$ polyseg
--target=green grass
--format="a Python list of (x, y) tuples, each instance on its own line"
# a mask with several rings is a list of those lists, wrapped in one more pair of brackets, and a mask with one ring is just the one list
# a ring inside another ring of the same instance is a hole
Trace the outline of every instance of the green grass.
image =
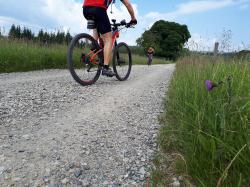
[[(250, 60), (216, 59), (210, 57), (196, 56), (182, 58), (178, 63), (166, 96), (165, 105), (165, 112), (161, 119), (163, 125), (158, 140), (163, 152), (172, 153), (178, 153), (177, 160), (173, 165), (176, 172), (185, 176), (190, 176), (191, 180), (187, 177), (186, 178), (198, 186), (211, 187), (211, 186), (242, 187), (249, 186), (250, 182)], [(206, 90), (204, 82), (207, 78), (216, 82), (223, 80), (225, 83), (209, 92)], [(166, 176), (162, 166), (153, 171), (153, 175), (162, 176)], [(164, 183), (165, 179), (161, 177), (157, 180), (153, 177), (154, 184)], [(227, 80), (228, 76), (232, 76), (231, 86)], [(160, 159), (162, 165), (166, 163)]]
[[(7, 72), (16, 72), (36, 70), (47, 69), (63, 69), (67, 68), (67, 62), (66, 58), (67, 46), (63, 45), (49, 45), (47, 46), (43, 45), (35, 44), (31, 42), (17, 41), (9, 41), (4, 38), (0, 38), (0, 73)], [(146, 64), (147, 60), (146, 58), (138, 55), (133, 55), (133, 64)], [(160, 59), (154, 59), (154, 63), (161, 64), (165, 64), (170, 62)]]
[[(133, 64), (142, 65), (147, 65), (147, 57), (138, 55), (134, 55), (132, 56), (133, 60)], [(153, 63), (153, 65), (156, 64), (166, 64), (173, 63), (173, 62), (165, 60), (166, 59), (155, 57), (153, 57), (152, 65)]]
[(44, 46), (36, 44), (32, 44), (30, 41), (26, 43), (21, 41), (8, 41), (5, 39), (0, 39), (0, 72), (6, 72), (27, 71), (44, 69), (61, 68), (66, 68), (66, 46), (55, 45), (51, 46)]

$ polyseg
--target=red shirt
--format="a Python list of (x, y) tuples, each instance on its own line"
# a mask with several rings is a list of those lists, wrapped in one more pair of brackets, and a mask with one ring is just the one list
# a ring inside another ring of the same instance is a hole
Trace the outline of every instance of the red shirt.
[(112, 1), (113, 0), (84, 0), (83, 6), (88, 6), (99, 7), (107, 9), (109, 5)]

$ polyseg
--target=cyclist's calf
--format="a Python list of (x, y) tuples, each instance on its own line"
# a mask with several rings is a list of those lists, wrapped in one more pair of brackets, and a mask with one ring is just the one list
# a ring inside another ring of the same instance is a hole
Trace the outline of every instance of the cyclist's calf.
[(104, 65), (108, 65), (111, 57), (113, 45), (112, 47), (112, 34), (110, 31), (109, 33), (103, 34), (102, 37), (104, 44)]

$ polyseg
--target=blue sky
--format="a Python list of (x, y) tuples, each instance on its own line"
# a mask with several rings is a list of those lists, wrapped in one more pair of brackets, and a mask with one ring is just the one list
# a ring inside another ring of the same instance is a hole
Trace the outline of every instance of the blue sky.
[[(250, 49), (250, 26), (249, 22), (250, 16), (250, 0), (164, 0), (130, 0), (134, 7), (138, 20), (138, 26), (132, 30), (126, 30), (121, 33), (121, 40), (125, 40), (131, 45), (135, 44), (136, 39), (157, 20), (162, 19), (169, 21), (173, 21), (187, 25), (192, 36), (189, 42), (188, 47), (199, 50), (207, 50), (212, 49), (214, 42), (223, 40), (222, 34), (224, 30), (232, 30), (232, 40), (230, 50), (236, 50), (245, 48)], [(68, 30), (73, 34), (81, 32), (89, 32), (86, 28), (86, 22), (83, 17), (81, 8), (82, 0), (17, 0), (4, 0), (0, 0), (0, 27), (3, 32), (4, 29), (6, 33), (11, 24), (17, 24), (28, 27), (36, 31), (41, 28), (45, 28), (49, 31), (53, 31), (57, 29)], [(114, 9), (114, 14), (109, 16), (119, 20), (124, 19), (130, 20), (129, 15), (123, 5), (117, 0)]]

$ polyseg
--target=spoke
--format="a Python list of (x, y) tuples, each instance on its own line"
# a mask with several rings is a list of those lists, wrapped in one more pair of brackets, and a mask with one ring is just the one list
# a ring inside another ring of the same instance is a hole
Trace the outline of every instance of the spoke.
[[(99, 58), (98, 54), (92, 53), (94, 52), (90, 50), (94, 48), (93, 47), (92, 41), (87, 38), (82, 38), (84, 39), (80, 39), (75, 46), (73, 52), (74, 68), (77, 75), (82, 81), (90, 81), (94, 79), (98, 71), (98, 65), (97, 65), (93, 63), (92, 65), (91, 59), (96, 61), (100, 61), (97, 59)], [(80, 63), (76, 63), (76, 59), (80, 59)]]

